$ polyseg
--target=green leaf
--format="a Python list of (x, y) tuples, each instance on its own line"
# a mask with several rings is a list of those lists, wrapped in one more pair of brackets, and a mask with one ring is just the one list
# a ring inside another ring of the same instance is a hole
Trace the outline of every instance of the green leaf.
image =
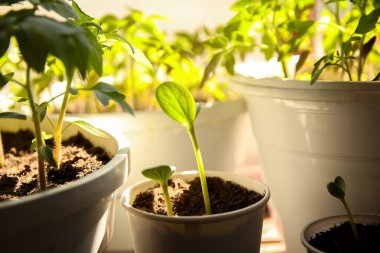
[(166, 183), (175, 171), (177, 169), (173, 166), (163, 165), (160, 166), (158, 166), (150, 168), (144, 169), (142, 172), (142, 174), (146, 177), (155, 181), (156, 181), (162, 185)]
[(205, 69), (201, 83), (201, 87), (203, 87), (205, 83), (209, 80), (214, 73), (224, 54), (224, 52), (223, 51), (213, 55), (213, 56), (211, 60), (208, 64)]
[(10, 118), (24, 120), (27, 118), (25, 114), (23, 114), (16, 112), (0, 112), (0, 118)]
[(40, 155), (42, 156), (44, 160), (48, 162), (49, 165), (55, 168), (57, 168), (57, 164), (54, 158), (53, 152), (52, 151), (49, 147), (45, 146), (41, 146), (38, 150)]
[(330, 182), (327, 184), (327, 188), (330, 194), (335, 197), (341, 199), (343, 199), (345, 196), (346, 186), (344, 181), (342, 177), (339, 176), (335, 178), (334, 182)]
[[(50, 134), (49, 134), (44, 131), (42, 131), (41, 134), (41, 136), (44, 143), (45, 141), (52, 138), (54, 136)], [(37, 150), (37, 142), (35, 137), (32, 141), (31, 147), (33, 150)]]
[(78, 16), (74, 8), (67, 3), (66, 1), (62, 0), (51, 0), (47, 1), (41, 1), (41, 6), (48, 10), (51, 10), (66, 18), (78, 19)]
[(75, 19), (78, 21), (85, 22), (89, 22), (93, 20), (95, 18), (92, 18), (92, 17), (88, 15), (83, 11), (82, 10), (75, 1), (72, 1), (72, 8), (75, 10), (77, 18)]
[(13, 72), (11, 73), (10, 73), (3, 75), (0, 71), (0, 89), (1, 89), (13, 78), (14, 74)]
[(368, 42), (364, 44), (363, 49), (363, 54), (362, 56), (364, 60), (366, 59), (368, 55), (371, 51), (376, 41), (376, 36), (373, 36)]
[(227, 46), (228, 42), (228, 38), (222, 35), (218, 35), (218, 36), (213, 37), (206, 40), (205, 43), (207, 45), (217, 49), (225, 48)]
[(296, 71), (296, 73), (301, 69), (304, 64), (310, 53), (310, 51), (306, 50), (302, 52), (296, 65), (295, 73)]
[(72, 87), (69, 87), (69, 93), (72, 95), (78, 95), (78, 90)]
[(133, 47), (128, 43), (126, 47), (128, 53), (133, 59), (147, 67), (151, 69), (152, 68), (152, 64), (149, 60), (141, 50), (135, 47)]
[(76, 125), (80, 127), (93, 135), (102, 138), (108, 138), (108, 137), (103, 131), (87, 122), (82, 120), (74, 120), (76, 121), (72, 121), (71, 123)]
[(234, 75), (235, 73), (234, 69), (235, 65), (235, 59), (232, 53), (227, 53), (229, 54), (225, 54), (224, 60), (224, 64), (227, 70), (230, 75)]
[(27, 106), (31, 105), (29, 104), (29, 100), (27, 98), (21, 97), (13, 97), (9, 98), (9, 99), (21, 104)]
[(47, 111), (48, 103), (46, 102), (44, 102), (39, 105), (37, 105), (37, 111), (39, 114), (40, 121), (41, 123), (44, 119), (46, 115)]
[(372, 30), (376, 27), (377, 22), (380, 16), (380, 8), (374, 10), (369, 14), (367, 15), (363, 14), (360, 19), (359, 22), (359, 23), (355, 31), (355, 33), (360, 34), (364, 34)]
[(156, 91), (156, 98), (161, 108), (168, 116), (176, 121), (188, 129), (193, 127), (193, 123), (196, 117), (196, 111), (197, 111), (194, 99), (192, 95), (188, 89), (183, 86), (176, 83), (170, 82), (166, 82), (160, 85), (159, 85)]
[(201, 110), (201, 104), (200, 103), (196, 103), (196, 117), (197, 117)]
[(133, 111), (129, 105), (125, 102), (125, 95), (119, 92), (116, 88), (109, 84), (103, 82), (99, 82), (94, 86), (90, 89), (94, 91), (97, 98), (104, 106), (108, 106), (110, 101), (114, 101), (120, 105), (123, 109), (127, 111), (131, 114), (134, 115)]

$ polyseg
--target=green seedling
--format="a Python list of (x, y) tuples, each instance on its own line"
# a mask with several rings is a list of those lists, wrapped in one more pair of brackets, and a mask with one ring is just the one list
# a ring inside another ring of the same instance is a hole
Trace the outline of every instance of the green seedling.
[(335, 178), (334, 182), (329, 182), (327, 185), (328, 192), (333, 196), (339, 199), (343, 204), (348, 216), (350, 225), (355, 239), (358, 243), (359, 239), (359, 235), (351, 212), (349, 208), (345, 199), (346, 186), (345, 182), (342, 177), (339, 176)]
[(199, 104), (196, 104), (194, 99), (192, 95), (189, 90), (182, 86), (176, 83), (170, 82), (165, 82), (158, 87), (156, 91), (156, 98), (161, 108), (168, 116), (182, 125), (187, 131), (191, 139), (198, 167), (199, 175), (201, 183), (204, 202), (205, 206), (206, 214), (211, 214), (211, 208), (207, 184), (206, 179), (205, 172), (200, 150), (198, 144), (195, 133), (194, 122), (200, 110)]
[(148, 178), (158, 182), (160, 185), (162, 189), (168, 216), (173, 216), (173, 211), (171, 202), (168, 189), (168, 181), (171, 176), (175, 171), (177, 169), (173, 166), (163, 165), (155, 167), (146, 169), (145, 168), (142, 172), (143, 175)]

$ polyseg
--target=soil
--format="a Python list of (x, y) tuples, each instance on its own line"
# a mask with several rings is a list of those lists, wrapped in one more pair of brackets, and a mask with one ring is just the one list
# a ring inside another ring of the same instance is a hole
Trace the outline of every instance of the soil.
[[(263, 198), (263, 195), (251, 190), (249, 190), (237, 184), (230, 181), (224, 181), (223, 179), (216, 177), (207, 177), (207, 182), (210, 198), (212, 212), (213, 214), (229, 212), (243, 208), (256, 203)], [(195, 178), (193, 181), (187, 182), (180, 179), (174, 179), (169, 181), (169, 192), (172, 202), (174, 215), (181, 216), (186, 216), (205, 215), (205, 211), (200, 180), (199, 178)], [(164, 199), (162, 195), (162, 191), (158, 184), (154, 187), (145, 192), (138, 194), (133, 204), (133, 207), (152, 213), (166, 215), (166, 211)]]
[(327, 253), (361, 253), (376, 252), (380, 252), (380, 224), (374, 225), (370, 225), (356, 224), (360, 238), (359, 243), (356, 243), (350, 226), (348, 221), (342, 224), (334, 227), (327, 231), (322, 233), (318, 233), (309, 243), (316, 248)]
[[(32, 132), (28, 130), (22, 130), (16, 133), (2, 132), (2, 136), (5, 156), (5, 166), (0, 169), (0, 201), (17, 199), (34, 193), (39, 191), (38, 186), (37, 173), (37, 154), (31, 148), (31, 143), (34, 137)], [(98, 169), (110, 160), (110, 159), (104, 150), (98, 147), (95, 147), (79, 133), (62, 143), (62, 153), (61, 166), (58, 170), (51, 167), (50, 168), (46, 162), (47, 180), (48, 189), (53, 188), (83, 177)], [(47, 145), (52, 146), (53, 144), (47, 142)]]

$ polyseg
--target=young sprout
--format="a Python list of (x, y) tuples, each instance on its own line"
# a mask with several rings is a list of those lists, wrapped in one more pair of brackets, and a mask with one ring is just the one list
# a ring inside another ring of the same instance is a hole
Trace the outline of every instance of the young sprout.
[(345, 182), (342, 177), (339, 176), (335, 178), (334, 182), (330, 182), (327, 184), (327, 188), (330, 194), (335, 197), (339, 199), (340, 199), (343, 204), (348, 216), (350, 225), (355, 239), (358, 243), (359, 239), (359, 235), (351, 212), (349, 208), (345, 199), (345, 197), (346, 187)]
[(146, 177), (153, 180), (158, 182), (160, 185), (162, 189), (165, 202), (168, 216), (173, 216), (173, 211), (171, 202), (168, 190), (168, 181), (171, 176), (175, 171), (177, 169), (173, 166), (163, 165), (155, 167), (146, 169), (142, 171), (142, 174)]
[(210, 202), (204, 167), (202, 159), (201, 154), (196, 137), (195, 132), (194, 125), (194, 121), (200, 110), (200, 106), (196, 104), (192, 95), (189, 90), (182, 86), (176, 83), (170, 82), (165, 82), (158, 87), (156, 91), (156, 97), (159, 104), (161, 108), (168, 116), (176, 121), (182, 125), (187, 131), (191, 139), (196, 158), (202, 190), (203, 197), (205, 206), (206, 214), (211, 214), (211, 207)]

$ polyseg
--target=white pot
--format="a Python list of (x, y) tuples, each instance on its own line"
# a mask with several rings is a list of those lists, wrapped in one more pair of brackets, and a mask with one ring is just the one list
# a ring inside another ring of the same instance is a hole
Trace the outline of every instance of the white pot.
[(326, 183), (339, 175), (346, 180), (348, 187), (348, 201), (354, 212), (380, 213), (380, 201), (372, 201), (377, 199), (380, 191), (380, 86), (378, 82), (324, 82), (320, 81), (311, 86), (308, 81), (302, 81), (271, 79), (256, 80), (252, 78), (238, 77), (232, 79), (232, 87), (241, 93), (246, 99), (254, 134), (258, 142), (260, 158), (264, 172), (273, 196), (274, 203), (283, 221), (286, 240), (289, 252), (300, 252), (302, 247), (298, 242), (299, 234), (304, 224), (319, 217), (342, 213), (342, 206), (327, 193), (325, 187)]
[[(308, 253), (325, 253), (312, 246), (309, 242), (312, 238), (315, 238), (318, 233), (325, 232), (332, 228), (348, 221), (347, 215), (339, 215), (337, 216), (331, 216), (324, 218), (316, 220), (306, 225), (303, 229), (301, 233), (301, 241), (307, 250)], [(354, 214), (354, 222), (366, 225), (380, 224), (380, 215), (376, 214)]]
[[(132, 204), (137, 194), (156, 184), (152, 180), (147, 180), (129, 187), (123, 194), (122, 199), (122, 203), (127, 211), (129, 219), (136, 253), (163, 253), (186, 252), (190, 253), (197, 252), (201, 253), (208, 252), (228, 253), (233, 252), (244, 252), (259, 253), (265, 205), (268, 202), (270, 195), (269, 189), (262, 183), (256, 180), (243, 176), (228, 172), (208, 171), (205, 175), (221, 177), (225, 180), (229, 180), (241, 185), (249, 189), (254, 190), (264, 195), (264, 198), (257, 203), (242, 209), (226, 213), (200, 216), (184, 216), (170, 217), (162, 215), (151, 214), (132, 207)], [(198, 171), (189, 171), (176, 174), (173, 177), (179, 177), (189, 181), (198, 176)]]
[[(172, 164), (179, 168), (188, 170), (197, 166), (191, 142), (185, 129), (162, 112), (158, 111), (136, 111), (134, 117), (126, 113), (116, 113), (85, 115), (90, 121), (96, 124), (109, 126), (123, 133), (130, 142), (132, 152), (131, 159), (131, 172), (126, 183), (123, 188), (140, 181), (144, 179), (140, 170), (160, 164)], [(244, 99), (240, 98), (236, 100), (223, 102), (217, 102), (209, 106), (202, 103), (202, 109), (195, 122), (196, 133), (205, 166), (208, 170), (233, 171), (249, 162), (252, 163), (257, 162), (256, 143), (253, 138), (251, 131), (250, 123)], [(110, 245), (109, 249), (113, 251), (124, 251), (132, 249), (132, 242), (128, 222), (125, 218), (124, 211), (120, 206), (116, 206), (116, 217), (115, 234)], [(250, 156), (246, 157), (248, 148)], [(120, 194), (124, 189), (120, 189)]]
[[(129, 146), (125, 138), (114, 133), (107, 133), (108, 139), (97, 138), (73, 125), (65, 131), (64, 138), (74, 135), (80, 131), (95, 146), (102, 147), (113, 159), (100, 169), (85, 177), (56, 188), (43, 192), (38, 193), (13, 201), (6, 201), (0, 202), (0, 243), (1, 251), (14, 253), (33, 252), (43, 253), (47, 252), (62, 253), (92, 253), (103, 252), (109, 243), (112, 234), (115, 199), (115, 191), (123, 183), (125, 174), (127, 156), (129, 152)], [(1, 119), (0, 124), (1, 131), (16, 131), (20, 129), (33, 129), (31, 121), (7, 120)], [(51, 126), (45, 121), (42, 128), (51, 133)]]

